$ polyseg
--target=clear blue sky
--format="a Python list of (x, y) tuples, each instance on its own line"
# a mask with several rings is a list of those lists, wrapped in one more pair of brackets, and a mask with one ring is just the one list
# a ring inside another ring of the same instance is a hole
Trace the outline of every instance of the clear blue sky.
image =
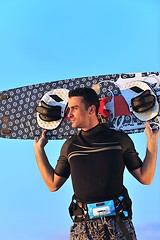
[[(0, 91), (6, 89), (48, 81), (76, 77), (114, 73), (153, 71), (160, 71), (160, 4), (159, 0), (88, 0), (47, 0), (43, 1), (33, 0), (0, 0)], [(71, 199), (72, 191), (70, 179), (57, 193), (50, 193), (43, 182), (38, 170), (34, 156), (32, 141), (12, 140), (0, 139), (0, 187), (1, 191), (0, 204), (0, 240), (68, 240), (71, 221), (67, 209)], [(160, 176), (160, 163), (158, 158), (157, 170), (152, 186), (143, 186), (130, 176), (128, 172), (125, 173), (125, 183), (133, 200), (134, 220), (139, 240), (160, 239), (160, 205), (160, 192), (159, 188)], [(53, 166), (55, 166), (63, 140), (49, 142), (46, 150)], [(141, 156), (144, 157), (146, 141), (145, 134), (131, 135)]]

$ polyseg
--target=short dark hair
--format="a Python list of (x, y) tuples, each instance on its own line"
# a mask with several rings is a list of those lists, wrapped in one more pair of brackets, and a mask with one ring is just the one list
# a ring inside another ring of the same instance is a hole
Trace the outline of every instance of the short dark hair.
[(97, 93), (91, 88), (76, 88), (74, 89), (69, 91), (69, 98), (72, 97), (76, 96), (83, 97), (83, 101), (86, 107), (87, 110), (91, 105), (95, 105), (96, 109), (96, 114), (98, 114), (99, 104), (99, 99)]

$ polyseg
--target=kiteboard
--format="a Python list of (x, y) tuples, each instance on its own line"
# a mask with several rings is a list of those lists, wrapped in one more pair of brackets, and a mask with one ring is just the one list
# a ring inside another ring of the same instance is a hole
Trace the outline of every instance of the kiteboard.
[(0, 137), (11, 139), (36, 139), (40, 137), (43, 128), (48, 130), (47, 134), (49, 139), (55, 140), (58, 139), (67, 139), (76, 134), (80, 130), (72, 128), (71, 123), (67, 115), (68, 92), (78, 87), (84, 87), (93, 88), (97, 93), (99, 97), (100, 105), (98, 117), (100, 122), (108, 124), (109, 127), (117, 130), (121, 130), (129, 134), (142, 132), (145, 128), (145, 121), (149, 121), (155, 129), (160, 123), (159, 103), (160, 99), (160, 72), (144, 72), (142, 73), (112, 74), (68, 79), (48, 82), (11, 89), (0, 92)]

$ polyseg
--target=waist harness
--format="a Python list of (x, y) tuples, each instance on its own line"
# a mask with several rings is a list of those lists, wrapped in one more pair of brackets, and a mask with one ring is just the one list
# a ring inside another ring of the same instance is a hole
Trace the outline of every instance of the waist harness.
[[(125, 197), (121, 195), (116, 198), (110, 200), (98, 202), (90, 203), (82, 202), (78, 200), (77, 200), (75, 195), (73, 195), (71, 203), (69, 207), (69, 212), (71, 217), (74, 222), (88, 221), (91, 220), (107, 218), (115, 218), (115, 222), (116, 221), (127, 240), (131, 240), (131, 237), (123, 221), (126, 218), (132, 218), (131, 201), (130, 199)], [(110, 239), (109, 232), (107, 227), (105, 224), (104, 228), (106, 236)]]

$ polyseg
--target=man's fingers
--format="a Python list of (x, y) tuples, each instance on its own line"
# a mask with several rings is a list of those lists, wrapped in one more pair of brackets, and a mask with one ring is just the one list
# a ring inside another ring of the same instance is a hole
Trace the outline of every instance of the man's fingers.
[(42, 133), (42, 137), (46, 138), (46, 136), (47, 130), (43, 130)]
[(150, 126), (149, 122), (146, 122), (146, 127), (145, 132), (147, 129), (151, 129), (152, 130), (151, 126)]

